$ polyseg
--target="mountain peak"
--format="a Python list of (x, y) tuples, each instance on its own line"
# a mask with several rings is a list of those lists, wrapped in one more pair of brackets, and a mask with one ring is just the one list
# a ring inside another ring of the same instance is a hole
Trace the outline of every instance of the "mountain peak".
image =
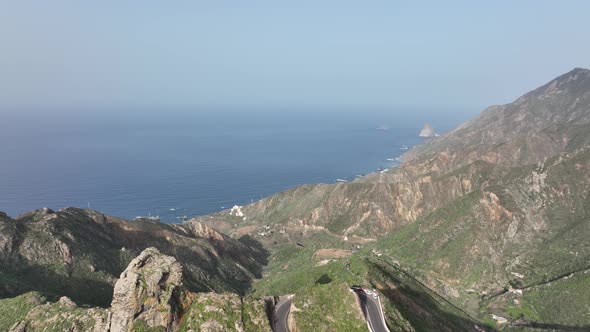
[(576, 72), (580, 73), (581, 72), (586, 73), (590, 73), (590, 69), (580, 67), (576, 67), (571, 71), (570, 72), (570, 73), (574, 73)]
[(525, 94), (515, 101), (516, 104), (522, 104), (527, 102), (530, 98), (539, 99), (548, 99), (560, 94), (563, 95), (583, 95), (590, 91), (590, 70), (583, 68), (577, 67), (559, 76), (540, 87)]
[(561, 81), (565, 80), (568, 81), (572, 80), (576, 80), (580, 78), (585, 78), (589, 76), (590, 76), (590, 69), (583, 68), (579, 67), (575, 67), (575, 68), (568, 72), (556, 78), (554, 81)]

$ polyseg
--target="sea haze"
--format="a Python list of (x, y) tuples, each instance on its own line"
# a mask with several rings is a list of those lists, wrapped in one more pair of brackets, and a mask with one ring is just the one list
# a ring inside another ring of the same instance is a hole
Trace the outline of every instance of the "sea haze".
[(93, 112), (45, 113), (15, 112), (2, 114), (2, 129), (0, 135), (0, 210), (14, 216), (27, 211), (43, 207), (57, 209), (69, 206), (88, 207), (115, 216), (130, 218), (140, 215), (159, 215), (165, 222), (175, 222), (180, 215), (192, 216), (206, 214), (237, 204), (241, 205), (304, 183), (335, 183), (337, 179), (352, 180), (357, 175), (392, 167), (396, 163), (386, 159), (394, 159), (402, 154), (404, 145), (410, 147), (422, 141), (417, 135), (425, 121), (430, 121), (438, 132), (448, 130), (473, 114), (468, 112), (395, 110), (337, 112), (333, 111), (225, 111), (165, 112)]

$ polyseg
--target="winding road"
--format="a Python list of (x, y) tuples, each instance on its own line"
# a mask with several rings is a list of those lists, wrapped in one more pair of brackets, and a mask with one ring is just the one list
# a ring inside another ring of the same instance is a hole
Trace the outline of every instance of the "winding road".
[[(357, 291), (355, 292), (359, 299), (361, 307), (367, 323), (370, 332), (390, 332), (386, 325), (379, 296), (374, 297), (373, 293), (369, 290), (364, 290), (361, 292)], [(288, 321), (292, 303), (293, 295), (286, 295), (280, 297), (273, 310), (272, 319), (272, 330), (275, 332), (289, 332)]]
[(356, 292), (358, 297), (370, 331), (373, 332), (390, 332), (386, 325), (379, 297), (375, 299), (370, 295), (365, 294), (367, 293)]
[(273, 310), (273, 315), (272, 328), (274, 332), (289, 332), (288, 323), (288, 316), (290, 312), (291, 308), (292, 301), (293, 295), (288, 295), (284, 296), (281, 296), (278, 301)]

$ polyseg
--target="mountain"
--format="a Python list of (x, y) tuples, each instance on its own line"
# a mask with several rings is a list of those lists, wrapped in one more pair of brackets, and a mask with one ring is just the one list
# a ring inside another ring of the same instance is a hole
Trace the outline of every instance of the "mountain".
[(417, 162), (435, 159), (437, 167), (458, 167), (477, 160), (506, 165), (519, 165), (535, 163), (561, 152), (571, 152), (586, 146), (590, 143), (589, 127), (590, 123), (589, 109), (590, 99), (590, 73), (588, 69), (576, 68), (571, 71), (526, 94), (509, 104), (492, 106), (483, 111), (480, 115), (442, 136), (418, 146), (406, 156), (406, 159), (418, 159)]
[(269, 296), (293, 294), (289, 323), (295, 331), (364, 331), (367, 327), (357, 299), (349, 287), (356, 284), (379, 293), (387, 323), (391, 331), (555, 330), (582, 331), (590, 330), (590, 107), (590, 70), (577, 68), (509, 103), (487, 108), (480, 115), (444, 135), (427, 140), (406, 154), (400, 167), (367, 175), (349, 183), (303, 185), (258, 201), (178, 224), (168, 225), (147, 221), (127, 221), (88, 210), (69, 208), (55, 212), (44, 208), (13, 219), (0, 213), (0, 274), (2, 297), (19, 296), (0, 300), (0, 327), (18, 332), (51, 328), (89, 330), (162, 330), (179, 331), (268, 330)]
[(253, 279), (260, 277), (268, 252), (255, 242), (244, 238), (240, 241), (222, 234), (207, 226), (197, 223), (170, 225), (147, 221), (129, 221), (105, 215), (95, 211), (75, 208), (66, 208), (59, 211), (44, 209), (30, 212), (13, 219), (1, 212), (0, 217), (0, 297), (13, 296), (32, 290), (40, 291), (47, 295), (65, 295), (80, 303), (108, 306), (116, 279), (133, 258), (146, 247), (155, 247), (179, 260), (185, 271), (184, 283), (191, 291), (230, 291), (242, 294), (248, 291)]
[(199, 220), (231, 234), (249, 233), (265, 242), (292, 240), (312, 233), (323, 232), (340, 239), (358, 236), (360, 241), (369, 240), (413, 222), (426, 213), (432, 211), (490, 183), (484, 175), (498, 166), (505, 167), (531, 165), (563, 152), (574, 152), (590, 145), (590, 70), (577, 68), (524, 95), (511, 104), (489, 107), (478, 116), (441, 137), (434, 138), (414, 148), (404, 156), (405, 161), (401, 166), (385, 172), (373, 173), (349, 183), (306, 185), (268, 197), (240, 209), (247, 217), (245, 221), (230, 215), (226, 210)]
[[(271, 247), (288, 248), (298, 243), (319, 250), (331, 248), (371, 248), (416, 278), (426, 287), (473, 317), (496, 324), (490, 317), (503, 317), (513, 324), (579, 329), (590, 325), (589, 309), (586, 299), (590, 297), (589, 274), (590, 248), (587, 240), (590, 236), (590, 70), (577, 68), (505, 105), (492, 106), (454, 130), (414, 148), (405, 156), (402, 165), (392, 170), (371, 174), (350, 183), (307, 185), (274, 195), (239, 209), (245, 216), (238, 218), (225, 211), (195, 220), (211, 225), (235, 236), (248, 234)], [(277, 267), (276, 275), (262, 282), (270, 289), (294, 290), (287, 286), (278, 286), (271, 279), (302, 278), (296, 272), (282, 271)], [(286, 259), (275, 263), (280, 266), (290, 262)], [(274, 269), (273, 254), (268, 271)]]
[(264, 301), (256, 301), (244, 300), (235, 294), (195, 293), (188, 291), (184, 285), (183, 266), (173, 257), (162, 254), (158, 249), (149, 247), (133, 259), (115, 284), (112, 303), (109, 308), (88, 308), (77, 306), (75, 302), (64, 296), (54, 303), (43, 303), (45, 299), (40, 293), (27, 293), (11, 300), (0, 301), (0, 313), (5, 314), (11, 311), (11, 315), (5, 315), (0, 321), (0, 326), (13, 332), (36, 331), (92, 331), (96, 332), (155, 331), (224, 331), (228, 330), (271, 331), (266, 314), (266, 305)]

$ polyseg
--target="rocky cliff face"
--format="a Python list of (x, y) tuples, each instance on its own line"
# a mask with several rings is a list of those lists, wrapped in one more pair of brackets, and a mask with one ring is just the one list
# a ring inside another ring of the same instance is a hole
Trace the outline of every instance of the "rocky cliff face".
[(490, 183), (451, 202), (391, 235), (383, 246), (389, 248), (394, 255), (409, 265), (428, 271), (433, 287), (438, 287), (434, 281), (437, 277), (449, 287), (452, 283), (456, 289), (483, 294), (495, 292), (504, 288), (513, 280), (526, 285), (541, 282), (549, 276), (555, 276), (587, 267), (590, 259), (590, 251), (579, 236), (589, 232), (587, 225), (590, 184), (590, 148), (573, 153), (564, 153), (537, 164), (510, 168), (496, 167), (493, 173), (486, 175)]
[[(247, 218), (235, 219), (226, 211), (196, 221), (212, 222), (231, 234), (248, 234), (269, 245), (299, 242), (305, 244), (314, 237), (328, 243), (363, 244), (375, 241), (380, 253), (401, 264), (424, 284), (473, 315), (499, 316), (523, 323), (533, 321), (574, 330), (590, 324), (584, 299), (590, 296), (588, 284), (590, 250), (585, 239), (590, 235), (590, 163), (590, 70), (577, 68), (522, 96), (512, 103), (488, 108), (482, 114), (452, 131), (415, 148), (406, 156), (403, 165), (392, 170), (368, 175), (351, 183), (307, 185), (271, 196), (240, 209)], [(560, 295), (558, 289), (569, 295)]]
[(369, 240), (414, 222), (420, 217), (469, 193), (492, 184), (487, 175), (497, 171), (497, 167), (514, 167), (537, 163), (563, 152), (576, 152), (590, 144), (590, 70), (577, 68), (524, 95), (511, 104), (490, 107), (477, 117), (449, 133), (418, 146), (405, 156), (406, 160), (401, 166), (386, 172), (374, 173), (350, 183), (341, 183), (333, 185), (306, 185), (282, 193), (276, 194), (241, 209), (247, 217), (246, 221), (232, 217), (225, 212), (197, 220), (213, 225), (231, 234), (247, 233), (267, 243), (297, 240), (319, 232), (327, 233), (339, 239), (358, 237)]
[[(8, 326), (4, 326), (6, 331), (13, 332), (52, 331), (64, 331), (81, 332), (85, 331), (100, 332), (109, 331), (110, 323), (110, 314), (108, 310), (101, 308), (83, 308), (79, 307), (68, 298), (63, 296), (59, 301), (53, 303), (47, 302), (45, 298), (36, 293), (27, 293), (11, 300), (17, 305), (25, 308), (25, 311), (18, 311), (16, 315), (9, 317), (16, 322)], [(0, 308), (4, 302), (10, 300), (0, 300)]]
[(5, 282), (0, 284), (0, 296), (12, 296), (31, 290), (41, 291), (46, 294), (65, 295), (81, 303), (106, 305), (110, 303), (114, 284), (117, 278), (133, 258), (146, 247), (154, 246), (163, 252), (177, 258), (185, 272), (185, 286), (192, 291), (222, 291), (245, 292), (253, 279), (260, 276), (267, 254), (255, 241), (242, 242), (221, 234), (207, 226), (196, 223), (172, 225), (142, 221), (129, 221), (104, 215), (95, 211), (72, 208), (56, 211), (45, 209), (31, 212), (14, 219), (0, 214), (0, 266)]
[(139, 256), (132, 260), (115, 285), (111, 307), (111, 313), (110, 332), (127, 332), (136, 320), (145, 322), (149, 327), (161, 326), (169, 330), (177, 324), (182, 308), (181, 300), (182, 272), (182, 265), (172, 257), (163, 255), (155, 248), (147, 248)]
[[(133, 260), (121, 275), (114, 288), (113, 300), (110, 308), (85, 308), (79, 307), (67, 297), (62, 297), (58, 302), (42, 304), (43, 300), (38, 294), (32, 293), (21, 296), (21, 302), (29, 303), (28, 310), (19, 313), (23, 318), (14, 317), (15, 323), (11, 325), (10, 332), (20, 332), (49, 330), (54, 331), (93, 331), (97, 332), (166, 331), (225, 331), (229, 330), (244, 331), (249, 330), (270, 331), (269, 323), (266, 314), (263, 301), (245, 300), (235, 294), (193, 293), (183, 288), (183, 273), (181, 264), (173, 257), (165, 255), (155, 248), (147, 248)], [(6, 309), (0, 299), (0, 313), (5, 314)]]
[(519, 165), (535, 163), (561, 152), (571, 152), (590, 144), (588, 132), (590, 128), (590, 70), (577, 68), (526, 94), (509, 104), (492, 106), (488, 108), (478, 116), (439, 138), (417, 146), (405, 159), (417, 159), (418, 163), (434, 158), (438, 167), (442, 169), (449, 169), (459, 167), (477, 160), (482, 160), (496, 164)]

